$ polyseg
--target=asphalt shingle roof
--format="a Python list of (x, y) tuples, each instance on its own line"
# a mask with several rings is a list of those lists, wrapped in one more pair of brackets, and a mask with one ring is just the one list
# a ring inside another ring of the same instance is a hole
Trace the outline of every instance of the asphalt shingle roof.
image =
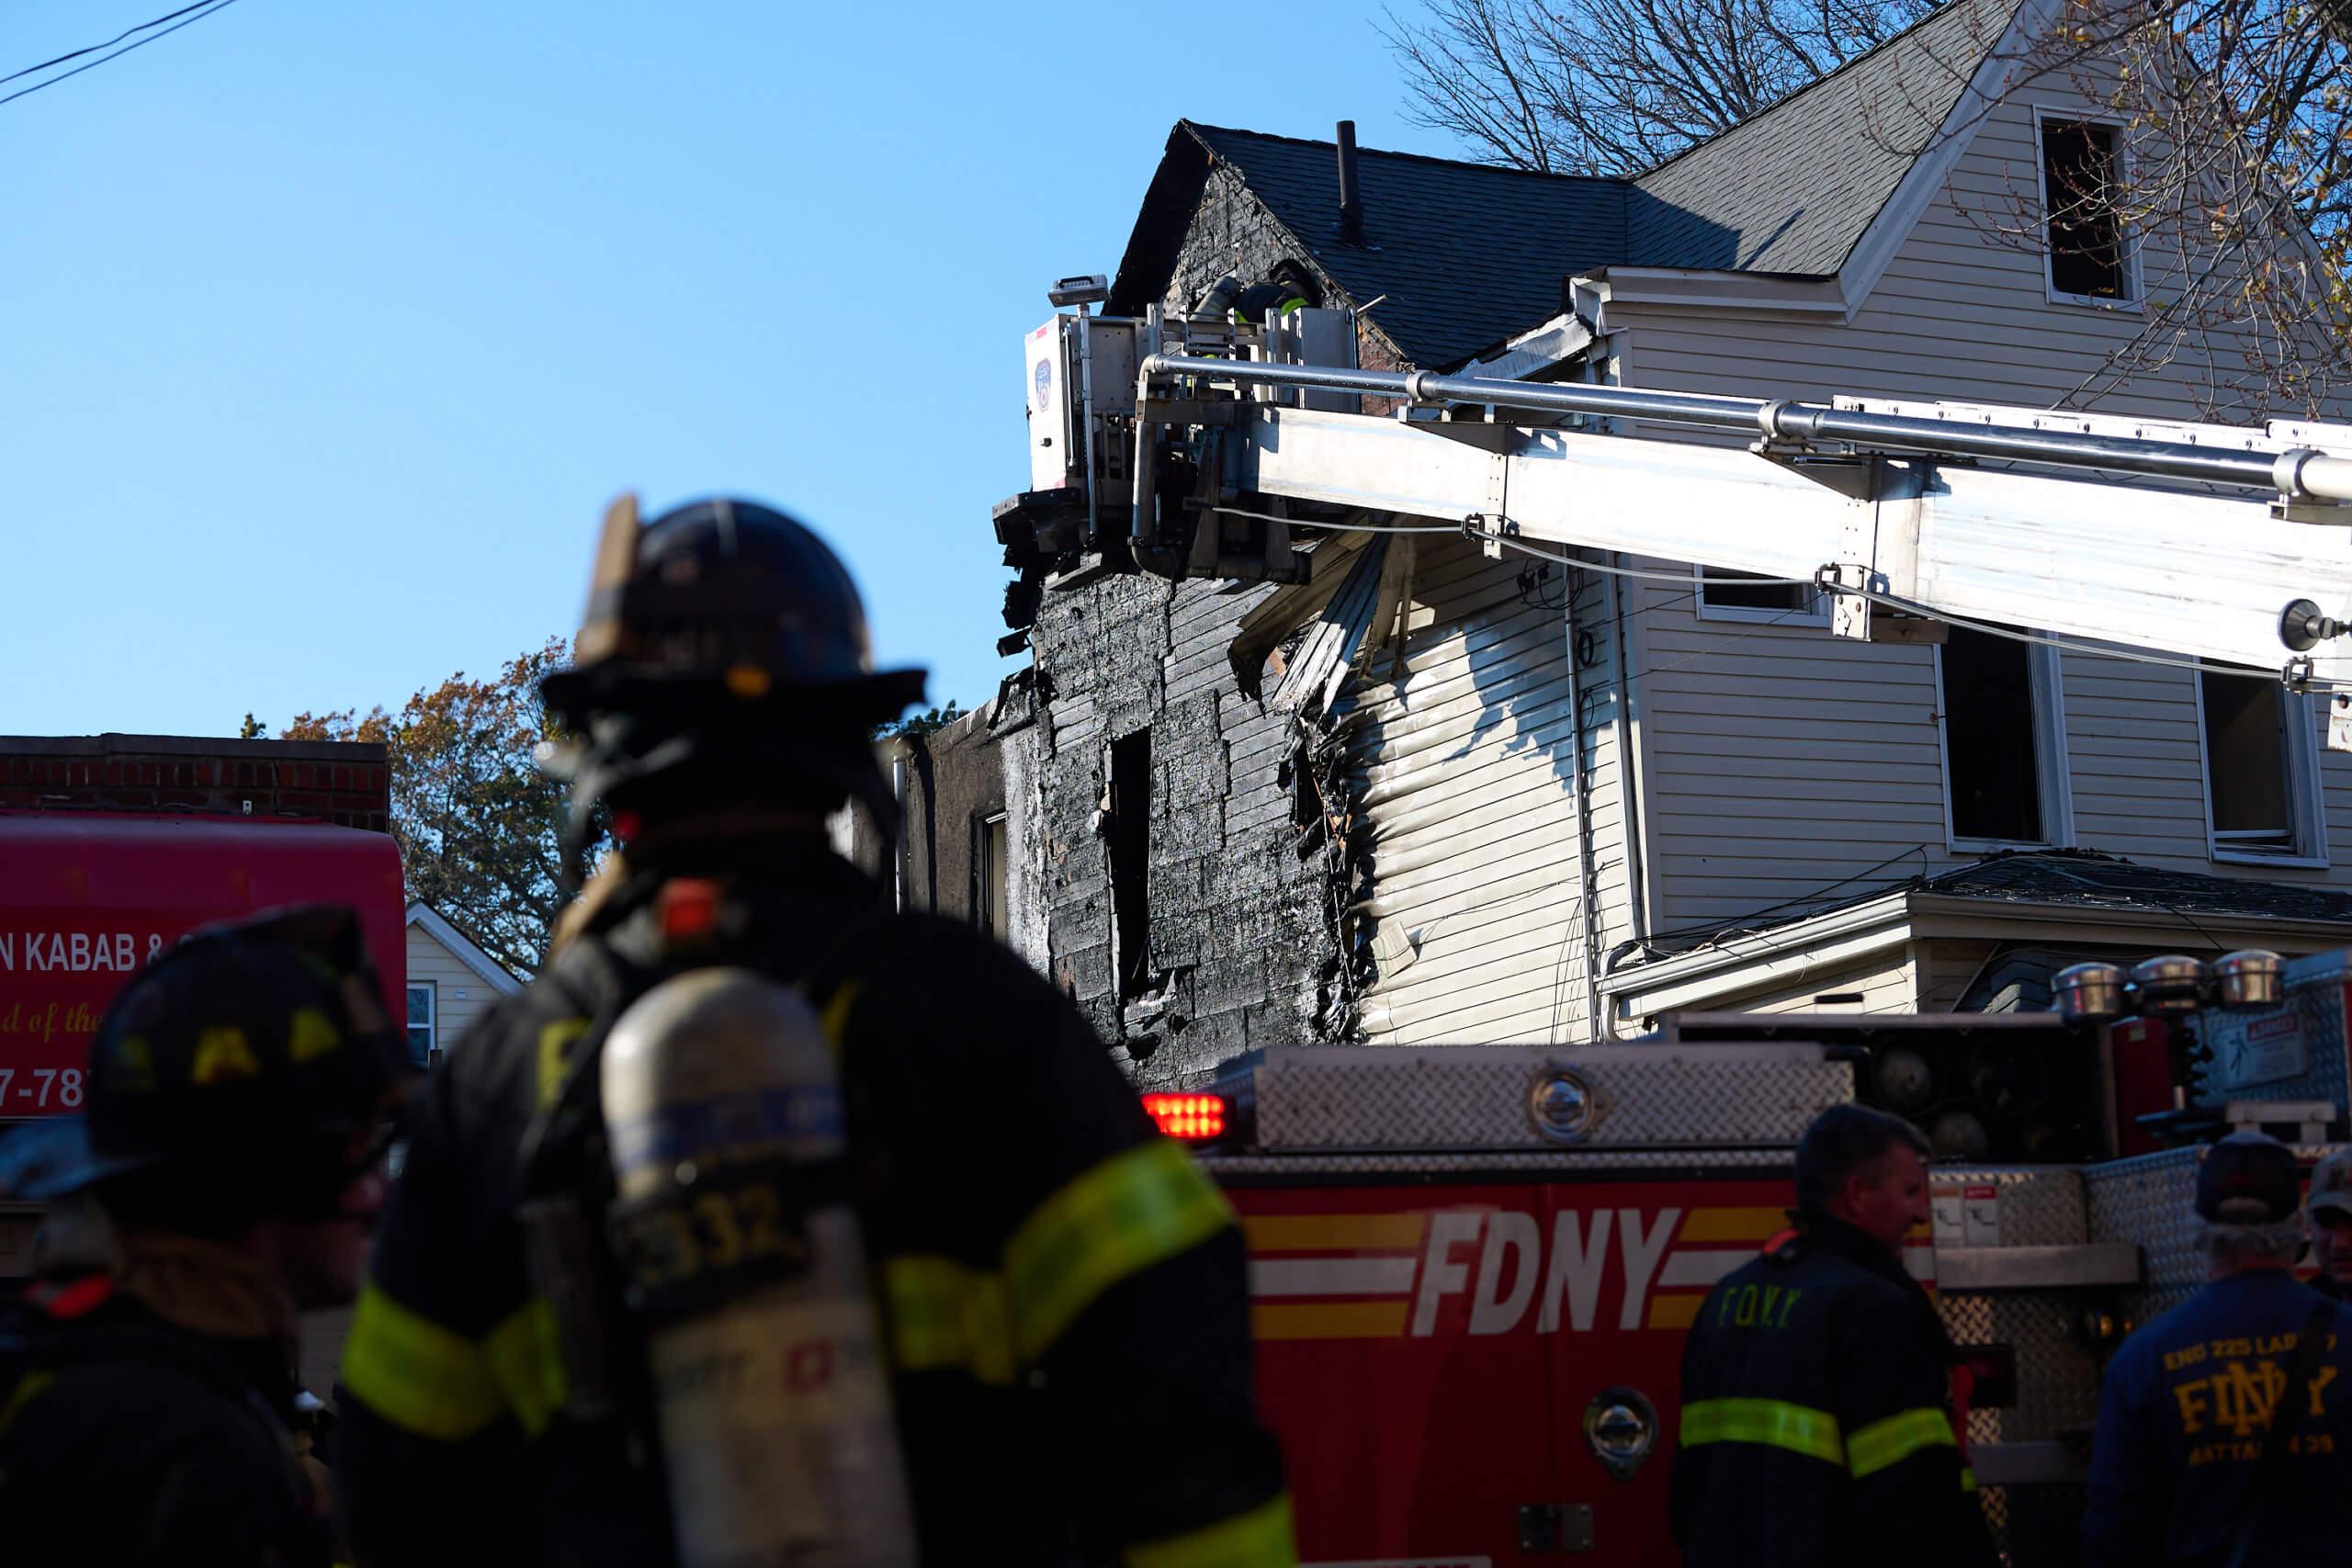
[(2352, 894), (2304, 884), (2267, 882), (2165, 870), (2089, 852), (2041, 852), (2001, 854), (1912, 885), (1919, 892), (1986, 900), (2138, 910), (2156, 909), (2219, 917), (2352, 923)]
[(1899, 894), (1923, 894), (2000, 903), (2167, 912), (2183, 918), (2256, 919), (2352, 924), (2352, 894), (2304, 884), (2261, 881), (2160, 869), (2090, 850), (2004, 852), (1935, 876), (1920, 875), (1841, 898), (1792, 902), (1719, 927), (1661, 933), (1651, 945), (1654, 955), (1682, 953), (1802, 922)]
[(1335, 143), (1179, 121), (1144, 203), (1114, 286), (1112, 310), (1131, 314), (1163, 294), (1212, 166), (1227, 165), (1354, 303), (1389, 296), (1374, 319), (1417, 366), (1450, 367), (1558, 314), (1566, 276), (1624, 265), (1825, 276), (1836, 275), (2009, 25), (2020, 0), (1953, 0), (1912, 28), (1764, 112), (1635, 179), (1544, 174), (1364, 148), (1358, 153), (1367, 244), (1340, 239)]
[(1555, 175), (1371, 150), (1360, 150), (1358, 169), (1367, 244), (1349, 244), (1338, 232), (1339, 192), (1335, 144), (1194, 125), (1189, 129), (1219, 158), (1234, 167), (1277, 220), (1309, 247), (1317, 261), (1358, 302), (1389, 295), (1374, 315), (1395, 342), (1422, 366), (1440, 366), (1468, 356), (1560, 311), (1563, 276), (1623, 259), (1626, 188), (1619, 180)]
[(1908, 30), (1782, 102), (1638, 177), (1628, 209), (1628, 262), (1634, 265), (1818, 276), (1835, 275), (1912, 164), (1938, 132), (1983, 60), (1997, 44), (2018, 8), (2018, 0), (1955, 0)]

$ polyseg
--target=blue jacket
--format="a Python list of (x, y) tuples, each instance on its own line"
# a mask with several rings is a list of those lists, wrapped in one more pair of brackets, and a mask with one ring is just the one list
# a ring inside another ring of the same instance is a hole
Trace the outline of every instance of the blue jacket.
[[(2283, 1270), (2263, 1269), (2224, 1277), (2131, 1336), (2106, 1368), (2086, 1520), (2086, 1568), (2143, 1568), (2226, 1563), (2273, 1407), (2291, 1366), (2300, 1330), (2321, 1296)], [(2352, 1309), (2337, 1304), (2335, 1338), (2311, 1382), (2288, 1468), (2248, 1553), (2248, 1564), (2352, 1564)]]

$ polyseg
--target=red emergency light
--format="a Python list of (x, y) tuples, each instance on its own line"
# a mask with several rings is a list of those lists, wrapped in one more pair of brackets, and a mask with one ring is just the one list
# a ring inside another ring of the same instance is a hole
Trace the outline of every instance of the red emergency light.
[(1225, 1098), (1217, 1094), (1154, 1092), (1142, 1095), (1141, 1102), (1164, 1135), (1191, 1143), (1211, 1142), (1222, 1137), (1227, 1131), (1228, 1108)]

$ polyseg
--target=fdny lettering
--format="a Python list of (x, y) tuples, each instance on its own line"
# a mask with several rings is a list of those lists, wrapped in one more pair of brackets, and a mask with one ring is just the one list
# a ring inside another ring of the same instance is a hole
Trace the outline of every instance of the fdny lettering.
[(1747, 1285), (1736, 1292), (1725, 1292), (1718, 1307), (1717, 1326), (1770, 1329), (1785, 1328), (1797, 1302), (1804, 1293), (1801, 1288)]
[[(138, 963), (137, 944), (131, 932), (110, 932), (21, 931), (0, 932), (0, 972), (96, 972), (129, 973)], [(161, 935), (150, 935), (146, 956), (151, 958), (162, 948)]]
[[(1548, 1257), (1537, 1218), (1521, 1211), (1450, 1211), (1430, 1214), (1408, 1330), (1416, 1337), (1433, 1335), (1445, 1300), (1468, 1293), (1470, 1335), (1501, 1335), (1520, 1326), (1533, 1305), (1538, 1333), (1557, 1333), (1565, 1312), (1571, 1331), (1587, 1332), (1595, 1321), (1613, 1233), (1624, 1286), (1616, 1326), (1626, 1331), (1642, 1327), (1647, 1297), (1683, 1212), (1668, 1206), (1647, 1216), (1638, 1208), (1560, 1213), (1554, 1217)], [(1476, 1259), (1475, 1286), (1468, 1250), (1483, 1241)]]
[[(2300, 1336), (2290, 1334), (2250, 1339), (2218, 1340), (2169, 1352), (2164, 1359), (2166, 1371), (2212, 1364), (2211, 1371), (2171, 1385), (2183, 1435), (2225, 1430), (2234, 1441), (2211, 1441), (2191, 1452), (2191, 1464), (2254, 1456), (2259, 1448), (2258, 1437), (2269, 1428), (2274, 1413), (2286, 1391), (2289, 1372), (2276, 1361), (2251, 1359), (2257, 1356), (2292, 1354)], [(2338, 1376), (2338, 1368), (2323, 1366), (2307, 1384), (2311, 1417), (2325, 1417), (2326, 1391)], [(2294, 1452), (2318, 1452), (2331, 1450), (2299, 1445)], [(2313, 1434), (2313, 1441), (2324, 1440), (2325, 1434)]]

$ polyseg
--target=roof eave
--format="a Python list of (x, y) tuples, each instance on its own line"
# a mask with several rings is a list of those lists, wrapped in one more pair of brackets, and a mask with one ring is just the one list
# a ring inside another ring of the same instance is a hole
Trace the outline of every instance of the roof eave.
[(2346, 945), (2352, 922), (2199, 911), (2192, 930), (2184, 916), (2166, 908), (2066, 904), (1905, 889), (1713, 945), (1622, 969), (1600, 983), (1614, 1018), (1623, 1021), (1698, 1008), (1790, 982), (1812, 971), (1840, 968), (1917, 940), (1976, 938), (2007, 941), (2093, 942), (2157, 951), (2182, 945), (2206, 946), (2209, 931), (2244, 938), (2239, 945), (2265, 947), (2296, 956)]
[(2012, 14), (2007, 28), (1980, 62), (1936, 132), (1842, 259), (1836, 275), (1849, 316), (1861, 308), (1893, 264), (1896, 254), (1942, 190), (1994, 108), (2011, 90), (2029, 45), (2053, 25), (2066, 0), (2024, 0)]
[(502, 994), (512, 994), (521, 989), (523, 982), (503, 968), (481, 948), (430, 906), (418, 899), (408, 904), (403, 924), (420, 926), (464, 965)]

